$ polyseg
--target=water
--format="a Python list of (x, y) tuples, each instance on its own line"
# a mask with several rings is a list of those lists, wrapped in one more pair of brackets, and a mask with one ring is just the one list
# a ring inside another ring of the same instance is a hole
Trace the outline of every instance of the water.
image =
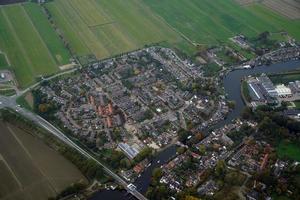
[[(246, 76), (264, 73), (276, 73), (300, 69), (300, 60), (297, 61), (292, 61), (284, 63), (279, 64), (275, 64), (268, 66), (262, 66), (256, 67), (252, 69), (245, 69), (237, 70), (230, 72), (224, 77), (223, 82), (226, 94), (228, 99), (235, 102), (235, 108), (230, 112), (225, 120), (221, 121), (209, 129), (219, 128), (229, 123), (233, 120), (240, 116), (241, 113), (245, 106), (240, 92), (241, 88), (241, 80)], [(134, 184), (136, 185), (138, 190), (142, 193), (146, 192), (151, 180), (151, 175), (154, 168), (159, 167), (165, 163), (176, 154), (176, 146), (171, 146), (157, 155), (152, 162), (152, 165), (144, 171), (140, 178), (138, 178)], [(121, 200), (136, 199), (133, 197), (125, 191), (100, 191), (95, 194), (90, 200)], [(160, 163), (156, 162), (160, 159)]]

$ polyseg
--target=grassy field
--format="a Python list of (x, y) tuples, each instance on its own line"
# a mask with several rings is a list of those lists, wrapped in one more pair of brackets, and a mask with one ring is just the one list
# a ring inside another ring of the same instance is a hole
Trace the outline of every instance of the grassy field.
[(0, 53), (0, 70), (3, 69), (7, 69), (8, 65), (6, 58), (4, 54)]
[(86, 181), (77, 168), (55, 151), (51, 149), (38, 139), (23, 131), (10, 125), (0, 122), (1, 133), (0, 138), (0, 199), (15, 200), (19, 200), (46, 199), (54, 196), (72, 183), (82, 180)]
[(16, 93), (14, 89), (0, 89), (0, 95), (9, 96), (15, 95)]
[(24, 5), (24, 7), (32, 22), (36, 28), (45, 43), (55, 60), (58, 65), (62, 65), (67, 64), (69, 63), (70, 55), (66, 48), (64, 46), (62, 42), (57, 35), (52, 27), (50, 23), (45, 16), (45, 15), (39, 5), (34, 3), (28, 3)]
[(53, 30), (51, 31), (50, 23), (47, 21), (46, 16), (41, 13), (40, 7), (33, 4), (27, 4), (23, 5), (19, 4), (1, 7), (0, 8), (0, 49), (7, 54), (12, 66), (12, 68), (17, 78), (18, 82), (21, 87), (26, 87), (35, 82), (35, 78), (40, 75), (46, 75), (58, 71), (57, 65), (67, 63), (69, 56), (63, 46), (59, 43), (59, 39)]
[(300, 148), (299, 144), (297, 144), (286, 142), (281, 142), (277, 148), (277, 152), (280, 158), (281, 157), (287, 157), (289, 158), (300, 162)]
[(244, 79), (242, 82), (241, 89), (242, 95), (245, 101), (247, 102), (251, 102), (251, 97), (249, 91), (248, 85), (246, 81)]
[(152, 10), (156, 12), (166, 20), (169, 24), (194, 41), (201, 44), (214, 44), (225, 41), (230, 37), (236, 34), (241, 33), (251, 37), (255, 36), (264, 31), (276, 32), (284, 29), (285, 30), (298, 39), (300, 39), (300, 20), (290, 20), (275, 13), (259, 4), (255, 4), (247, 7), (243, 7), (239, 5), (233, 0), (192, 0), (188, 1), (176, 0), (143, 0), (146, 4), (150, 6)]
[(214, 76), (218, 74), (218, 72), (223, 68), (221, 67), (215, 63), (210, 63), (212, 64), (205, 65), (203, 68), (205, 77), (206, 76)]
[(293, 72), (283, 73), (271, 75), (269, 77), (274, 84), (288, 84), (290, 82), (297, 81), (295, 80), (300, 80), (300, 71), (291, 71)]
[(116, 0), (106, 0), (102, 1), (98, 0), (55, 0), (46, 5), (53, 17), (58, 27), (62, 30), (72, 49), (77, 55), (81, 56), (89, 54), (93, 54), (98, 58), (106, 58), (114, 55), (144, 47), (144, 45), (154, 43), (166, 41), (172, 43), (181, 42), (182, 38), (168, 26), (139, 0), (124, 1)]

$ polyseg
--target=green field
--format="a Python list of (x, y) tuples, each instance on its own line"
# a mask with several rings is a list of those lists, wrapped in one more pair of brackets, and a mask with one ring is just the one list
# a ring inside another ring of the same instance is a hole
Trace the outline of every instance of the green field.
[(269, 77), (274, 84), (288, 84), (290, 82), (297, 81), (295, 80), (300, 80), (300, 71), (292, 71), (290, 72), (277, 74), (271, 75)]
[(144, 47), (143, 45), (166, 41), (172, 43), (181, 42), (181, 37), (162, 21), (147, 7), (139, 0), (124, 1), (116, 0), (55, 0), (46, 5), (53, 17), (58, 27), (62, 30), (74, 53), (80, 56), (92, 54), (99, 58), (106, 58), (114, 55)]
[(87, 181), (77, 168), (58, 153), (52, 149), (51, 149), (38, 139), (28, 133), (13, 126), (0, 121), (1, 134), (0, 135), (0, 199), (15, 200), (47, 199), (50, 197), (54, 197), (65, 188), (73, 183), (81, 180), (85, 183)]
[(299, 144), (286, 142), (281, 142), (277, 148), (277, 152), (280, 158), (281, 157), (286, 157), (290, 159), (292, 159), (296, 161), (300, 162), (300, 148)]
[(4, 54), (0, 53), (0, 69), (5, 69), (9, 66), (8, 65), (6, 58)]
[(58, 71), (58, 64), (64, 64), (68, 62), (69, 55), (61, 44), (58, 37), (53, 30), (51, 31), (50, 23), (47, 21), (46, 16), (41, 13), (41, 8), (34, 4), (16, 4), (14, 5), (0, 7), (0, 49), (7, 54), (13, 70), (21, 87), (26, 87), (33, 83), (37, 76), (50, 74)]
[(233, 0), (191, 0), (187, 1), (179, 0), (142, 0), (154, 11), (165, 19), (169, 24), (194, 41), (201, 44), (215, 44), (226, 41), (230, 37), (234, 36), (235, 34), (242, 33), (248, 36), (253, 37), (264, 31), (276, 32), (284, 29), (291, 35), (300, 40), (300, 20), (289, 20), (258, 4), (252, 5), (248, 7), (241, 7)]
[(39, 6), (40, 5), (32, 3), (28, 3), (24, 5), (24, 7), (32, 22), (36, 28), (45, 43), (55, 60), (58, 65), (62, 65), (67, 64), (69, 63), (70, 55), (66, 48), (64, 46), (62, 42), (59, 38), (50, 24), (42, 10)]

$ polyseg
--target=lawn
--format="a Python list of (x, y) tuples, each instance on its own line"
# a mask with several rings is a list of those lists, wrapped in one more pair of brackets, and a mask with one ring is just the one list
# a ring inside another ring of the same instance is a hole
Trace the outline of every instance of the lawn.
[(144, 45), (167, 41), (173, 43), (181, 42), (183, 39), (156, 15), (140, 0), (123, 1), (117, 0), (55, 0), (46, 4), (57, 26), (62, 30), (74, 53), (80, 56), (92, 54), (100, 59), (110, 57), (121, 53), (130, 51), (144, 47)]
[(28, 200), (35, 199), (47, 199), (54, 196), (68, 186), (75, 182), (81, 181), (86, 181), (85, 177), (81, 174), (79, 170), (57, 152), (47, 146), (42, 142), (28, 133), (13, 126), (0, 121), (1, 132), (0, 137), (0, 198), (11, 200), (16, 199)]
[[(47, 39), (47, 36), (37, 31), (43, 29), (49, 25), (42, 25), (38, 28), (35, 26), (28, 13), (40, 8), (29, 5), (14, 4), (16, 5), (5, 6), (0, 8), (0, 49), (7, 54), (12, 66), (12, 70), (14, 71), (20, 87), (26, 87), (35, 82), (37, 76), (50, 74), (58, 71), (58, 67), (53, 55), (50, 50), (51, 48), (46, 45), (51, 43), (51, 40), (46, 43), (43, 38)], [(46, 16), (40, 15), (35, 21), (41, 20), (41, 24), (44, 23), (42, 18), (46, 19)], [(55, 46), (55, 41), (53, 41), (53, 45)]]
[(195, 42), (202, 44), (216, 44), (220, 42), (225, 42), (230, 37), (234, 36), (235, 34), (242, 33), (249, 37), (253, 37), (264, 31), (276, 32), (277, 31), (284, 30), (288, 31), (291, 35), (299, 39), (300, 37), (300, 20), (289, 20), (258, 4), (247, 7), (242, 7), (233, 0), (191, 0), (187, 1), (179, 0), (143, 0), (152, 10), (164, 18), (170, 25)]
[(282, 140), (277, 148), (277, 152), (280, 158), (281, 157), (289, 157), (287, 158), (292, 159), (300, 162), (300, 148), (299, 144), (287, 142), (283, 142)]

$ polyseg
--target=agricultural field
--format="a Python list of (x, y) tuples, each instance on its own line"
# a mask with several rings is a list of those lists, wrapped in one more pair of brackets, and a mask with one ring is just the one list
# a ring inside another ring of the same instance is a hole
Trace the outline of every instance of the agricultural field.
[(296, 0), (266, 0), (262, 1), (262, 4), (278, 13), (291, 19), (300, 19), (300, 2)]
[(252, 4), (252, 1), (245, 1), (246, 4), (250, 2), (250, 5), (246, 6), (242, 6), (233, 0), (192, 0), (188, 1), (176, 0), (143, 0), (152, 10), (165, 19), (166, 22), (196, 43), (203, 44), (218, 44), (226, 41), (231, 37), (237, 34), (241, 33), (249, 37), (254, 37), (258, 34), (265, 31), (276, 32), (284, 30), (294, 37), (300, 40), (300, 20), (291, 20), (274, 12), (262, 5), (256, 3)]
[(162, 42), (174, 43), (181, 42), (182, 38), (148, 8), (139, 0), (124, 1), (116, 0), (55, 0), (46, 4), (46, 7), (50, 12), (57, 26), (61, 29), (73, 52), (78, 56), (95, 55), (98, 59), (110, 57), (114, 55), (144, 47), (146, 44), (150, 44)]
[(65, 188), (75, 182), (81, 181), (85, 182), (87, 181), (77, 168), (55, 151), (46, 146), (43, 142), (24, 131), (0, 121), (0, 130), (1, 128), (0, 141), (0, 200), (18, 200), (47, 199), (56, 195)]
[(35, 82), (36, 78), (38, 76), (51, 74), (59, 70), (58, 66), (68, 63), (70, 55), (69, 54), (52, 28), (46, 17), (42, 12), (41, 8), (37, 4), (29, 3), (24, 4), (14, 4), (0, 7), (0, 50), (7, 55), (11, 65), (11, 69), (15, 74), (20, 87), (24, 88)]

